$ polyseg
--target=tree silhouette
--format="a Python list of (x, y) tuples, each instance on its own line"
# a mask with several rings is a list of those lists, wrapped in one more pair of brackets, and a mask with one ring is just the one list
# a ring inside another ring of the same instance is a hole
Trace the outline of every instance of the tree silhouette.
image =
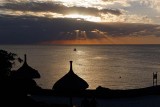
[(15, 53), (8, 52), (4, 50), (0, 50), (0, 79), (6, 78), (10, 76), (11, 70), (13, 66), (14, 65), (16, 60), (20, 61), (18, 62), (22, 61), (20, 58), (19, 59)]

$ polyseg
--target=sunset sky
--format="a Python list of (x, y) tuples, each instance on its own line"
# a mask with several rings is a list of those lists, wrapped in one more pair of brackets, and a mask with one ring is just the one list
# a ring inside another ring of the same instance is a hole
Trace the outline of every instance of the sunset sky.
[(0, 44), (160, 44), (160, 0), (0, 0)]

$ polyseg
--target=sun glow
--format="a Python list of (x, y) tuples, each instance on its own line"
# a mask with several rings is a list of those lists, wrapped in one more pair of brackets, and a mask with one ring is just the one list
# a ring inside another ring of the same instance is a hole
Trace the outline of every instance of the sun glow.
[(77, 20), (81, 20), (82, 19), (83, 20), (95, 22), (101, 22), (102, 21), (100, 17), (98, 17), (87, 15), (73, 14), (68, 14), (70, 15), (66, 15), (63, 17), (70, 18), (76, 18)]

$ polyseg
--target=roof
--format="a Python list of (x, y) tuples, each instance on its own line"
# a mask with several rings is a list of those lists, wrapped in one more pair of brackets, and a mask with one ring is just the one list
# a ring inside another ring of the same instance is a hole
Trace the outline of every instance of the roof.
[(33, 79), (34, 78), (40, 78), (40, 76), (39, 72), (31, 67), (27, 64), (27, 58), (25, 53), (24, 58), (24, 62), (22, 66), (18, 69), (16, 73), (16, 77), (21, 78), (29, 78)]
[(72, 91), (72, 90), (76, 91), (81, 90), (85, 90), (89, 86), (87, 82), (74, 73), (72, 67), (72, 61), (70, 61), (70, 68), (69, 72), (56, 82), (53, 87), (53, 90), (67, 90), (65, 91), (69, 90)]

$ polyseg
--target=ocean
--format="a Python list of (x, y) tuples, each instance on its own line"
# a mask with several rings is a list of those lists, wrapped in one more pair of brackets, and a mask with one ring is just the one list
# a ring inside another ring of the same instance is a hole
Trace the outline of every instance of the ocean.
[[(71, 45), (63, 46), (65, 45), (60, 46), (52, 45), (0, 45), (0, 49), (7, 50), (5, 51), (16, 53), (19, 57), (24, 58), (24, 54), (27, 54), (27, 61), (28, 65), (35, 69), (39, 71), (41, 78), (36, 80), (37, 84), (43, 88), (48, 89), (52, 89), (54, 83), (67, 73), (69, 70), (70, 64), (69, 66), (69, 61), (73, 60), (73, 69), (75, 73), (88, 82), (89, 86), (89, 89), (95, 89), (100, 86), (112, 89), (130, 89), (147, 87), (153, 85), (152, 81), (153, 77), (153, 72), (158, 72), (158, 84), (160, 84), (160, 45), (96, 45), (92, 46), (88, 45)], [(16, 63), (13, 68), (16, 70), (23, 65), (17, 62)], [(72, 51), (75, 47), (78, 51)]]

